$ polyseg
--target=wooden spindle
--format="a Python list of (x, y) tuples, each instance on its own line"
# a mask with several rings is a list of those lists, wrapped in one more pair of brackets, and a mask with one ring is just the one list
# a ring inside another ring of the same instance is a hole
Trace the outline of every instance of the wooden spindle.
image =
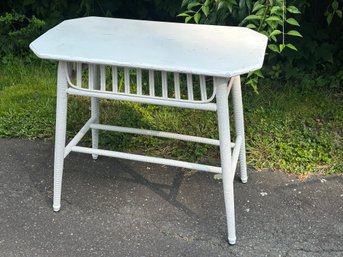
[(149, 95), (151, 96), (155, 96), (155, 92), (154, 79), (154, 72), (153, 70), (149, 70)]
[(78, 62), (76, 66), (76, 85), (77, 87), (81, 87), (82, 85), (82, 63), (80, 63)]
[(162, 84), (162, 97), (167, 98), (168, 98), (168, 92), (167, 77), (167, 72), (163, 71), (161, 72)]
[(124, 70), (124, 81), (125, 89), (125, 93), (129, 94), (130, 92), (130, 79), (129, 68), (125, 67)]
[(116, 66), (112, 66), (112, 91), (114, 92), (118, 92), (118, 70)]
[(100, 87), (101, 91), (106, 91), (106, 69), (105, 65), (100, 65)]
[(200, 79), (200, 86), (201, 94), (201, 98), (203, 101), (207, 100), (206, 82), (205, 77), (206, 76), (201, 75), (199, 79)]
[(179, 73), (176, 73), (175, 71), (174, 76), (174, 83), (175, 97), (176, 99), (180, 99), (181, 98), (180, 89), (180, 80)]
[(137, 93), (138, 95), (142, 95), (142, 71), (141, 69), (137, 69), (136, 72), (136, 79), (137, 89)]
[(188, 100), (193, 100), (193, 87), (192, 74), (187, 74), (187, 84), (188, 96)]
[(93, 64), (89, 64), (88, 73), (88, 78), (89, 76), (88, 83), (88, 89), (93, 90), (94, 88), (94, 83), (95, 69), (95, 65)]

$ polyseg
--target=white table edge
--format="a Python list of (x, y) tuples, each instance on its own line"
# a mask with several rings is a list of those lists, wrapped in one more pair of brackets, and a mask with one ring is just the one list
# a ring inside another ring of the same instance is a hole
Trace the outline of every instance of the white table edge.
[(29, 46), (36, 56), (42, 59), (56, 61), (77, 62), (93, 64), (104, 65), (108, 65), (121, 67), (134, 68), (138, 68), (142, 69), (160, 71), (175, 72), (192, 74), (197, 75), (211, 76), (216, 77), (229, 78), (240, 75), (245, 74), (249, 72), (261, 69), (263, 65), (261, 62), (261, 65), (249, 66), (231, 73), (227, 72), (226, 73), (218, 72), (209, 72), (205, 70), (196, 70), (188, 69), (190, 70), (180, 69), (176, 67), (168, 66), (169, 67), (149, 65), (140, 64), (134, 64), (121, 62), (117, 62), (109, 60), (105, 62), (102, 60), (83, 58), (70, 58), (62, 56), (56, 56), (49, 54), (44, 54), (38, 53), (32, 44), (33, 42)]

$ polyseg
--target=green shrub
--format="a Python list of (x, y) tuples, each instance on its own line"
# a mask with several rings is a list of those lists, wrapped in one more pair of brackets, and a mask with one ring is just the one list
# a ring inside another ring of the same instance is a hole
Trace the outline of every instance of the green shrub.
[(289, 74), (295, 74), (295, 70), (301, 73), (312, 73), (313, 69), (324, 74), (329, 73), (329, 76), (324, 78), (329, 82), (327, 84), (337, 88), (337, 80), (330, 76), (338, 73), (343, 64), (343, 34), (341, 33), (342, 23), (342, 11), (343, 1), (333, 0), (318, 1), (312, 0), (304, 0), (300, 1), (290, 0), (289, 1), (281, 0), (183, 0), (182, 5), (184, 10), (179, 16), (183, 17), (186, 23), (189, 22), (226, 25), (245, 26), (268, 36), (269, 40), (266, 58), (265, 68), (261, 71), (250, 73), (247, 77), (246, 84), (250, 85), (256, 90), (258, 79), (263, 77), (262, 72), (269, 77), (274, 77), (277, 71), (281, 75), (285, 75), (290, 79), (294, 79)]
[(27, 53), (30, 42), (34, 40), (40, 34), (41, 34), (45, 24), (42, 20), (38, 19), (33, 15), (30, 19), (24, 15), (14, 12), (10, 13), (6, 13), (0, 16), (0, 55), (4, 61), (12, 56), (22, 56)]

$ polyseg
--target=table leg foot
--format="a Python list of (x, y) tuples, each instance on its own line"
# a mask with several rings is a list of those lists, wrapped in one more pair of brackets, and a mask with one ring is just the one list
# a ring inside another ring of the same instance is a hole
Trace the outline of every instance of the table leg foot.
[(228, 238), (228, 241), (230, 245), (235, 245), (236, 243), (236, 238)]
[(56, 212), (60, 211), (61, 206), (60, 205), (58, 206), (53, 206), (53, 210)]
[(92, 154), (92, 156), (93, 160), (97, 160), (98, 159), (98, 155), (96, 154)]

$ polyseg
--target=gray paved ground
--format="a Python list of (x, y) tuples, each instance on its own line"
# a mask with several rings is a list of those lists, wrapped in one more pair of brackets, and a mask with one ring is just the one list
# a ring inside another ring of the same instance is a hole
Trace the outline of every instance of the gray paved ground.
[(72, 154), (67, 158), (64, 176), (62, 210), (58, 213), (54, 213), (51, 207), (52, 187), (52, 142), (13, 140), (2, 140), (0, 142), (0, 256), (8, 257), (17, 256), (205, 256), (343, 256), (343, 176), (315, 177), (303, 182), (283, 173), (261, 172), (251, 172), (248, 184), (235, 183), (238, 244), (231, 248), (226, 242), (226, 230), (221, 182), (214, 179), (212, 174), (184, 172), (179, 169), (106, 158), (102, 158), (95, 162), (87, 155)]

